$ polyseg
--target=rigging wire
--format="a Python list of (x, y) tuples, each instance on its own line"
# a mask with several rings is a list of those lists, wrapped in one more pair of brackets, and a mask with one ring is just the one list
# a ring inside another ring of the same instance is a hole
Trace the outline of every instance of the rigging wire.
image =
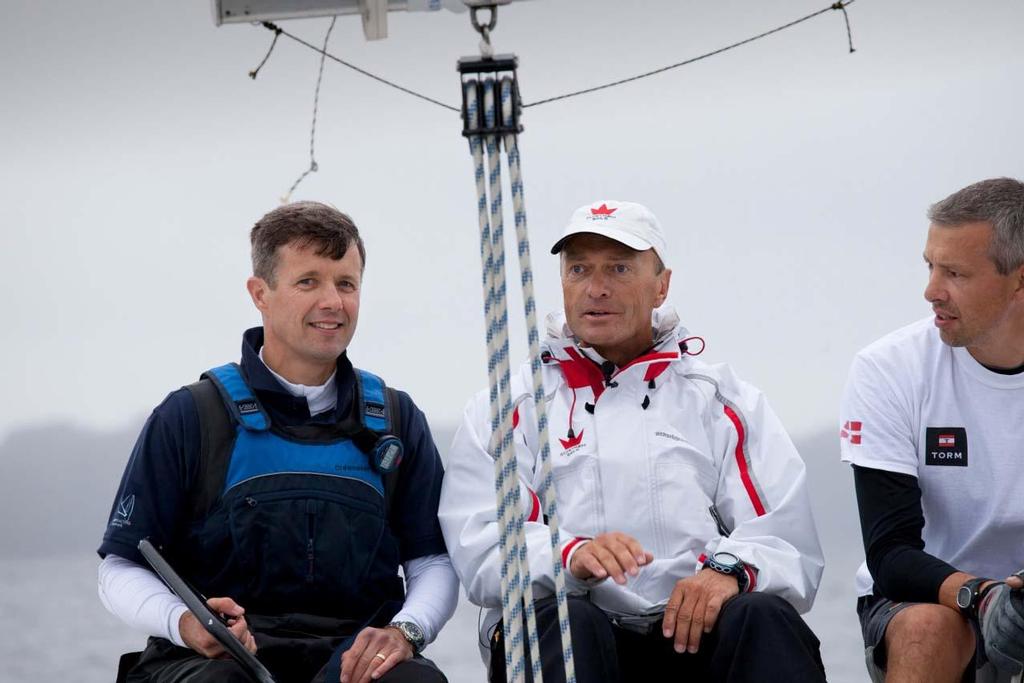
[(269, 59), (276, 45), (278, 39), (282, 31), (279, 27), (274, 30), (274, 37), (266, 54), (258, 65), (254, 69), (249, 71), (249, 75), (251, 79), (255, 80), (259, 72)]
[(830, 9), (842, 11), (844, 18), (848, 35), (849, 51), (851, 53), (855, 52), (852, 40), (852, 35), (848, 13), (845, 6), (855, 1), (856, 0), (850, 0), (844, 4), (843, 2), (835, 2)]
[(318, 75), (314, 96), (314, 100), (310, 139), (310, 165), (295, 181), (282, 199), (282, 204), (288, 203), (294, 191), (299, 185), (310, 173), (318, 171), (318, 165), (315, 159), (315, 139), (317, 118), (318, 114), (319, 98), (323, 75), (327, 46), (337, 18), (334, 16), (325, 34)]
[[(831, 11), (843, 11), (847, 31), (850, 53), (856, 52), (853, 46), (849, 17), (845, 8), (857, 0), (841, 0), (810, 14), (754, 36), (695, 57), (630, 77), (524, 104), (523, 108), (533, 107), (592, 93), (656, 75), (706, 59), (767, 37), (798, 25)], [(327, 58), (381, 83), (405, 93), (450, 111), (460, 112), (460, 109), (398, 84), (364, 69), (327, 52), (326, 46), (322, 49), (284, 30), (271, 22), (264, 21), (259, 24), (275, 33), (275, 41), (277, 35), (283, 35), (304, 46), (321, 54), (323, 58)]]
[(447, 104), (402, 86), (333, 55), (318, 47), (282, 29), (273, 23), (264, 21), (260, 24), (269, 30), (277, 32), (312, 50), (320, 53), (324, 57), (340, 64), (383, 84), (446, 109), (456, 112), (461, 112), (459, 108)]
[[(522, 105), (526, 108), (579, 96), (614, 87), (659, 74), (706, 59), (780, 32), (807, 21), (827, 12), (835, 10), (842, 10), (845, 17), (846, 13), (845, 7), (856, 0), (843, 0), (798, 19), (770, 30), (743, 40), (689, 59), (630, 77), (540, 100)], [(850, 52), (854, 51), (852, 45), (852, 38), (849, 34), (849, 22), (847, 16), (847, 28), (850, 41)]]

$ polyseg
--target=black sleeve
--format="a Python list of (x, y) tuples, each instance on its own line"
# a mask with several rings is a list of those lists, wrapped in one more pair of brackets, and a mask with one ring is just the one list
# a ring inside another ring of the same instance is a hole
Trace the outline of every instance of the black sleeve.
[(400, 434), (405, 450), (395, 491), (395, 502), (391, 506), (390, 521), (392, 529), (399, 541), (400, 559), (404, 562), (424, 556), (447, 553), (437, 514), (443, 473), (443, 468), (425, 416), (404, 391), (398, 391), (401, 417)]
[(854, 477), (867, 565), (875, 584), (876, 591), (892, 601), (936, 603), (941, 583), (957, 570), (945, 562), (925, 552), (922, 534), (924, 520), (921, 502), (921, 492), (916, 476), (853, 465)]

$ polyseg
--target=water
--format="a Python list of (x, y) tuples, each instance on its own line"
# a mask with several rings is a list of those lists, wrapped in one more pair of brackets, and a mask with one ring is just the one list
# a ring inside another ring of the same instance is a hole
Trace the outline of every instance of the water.
[[(17, 560), (0, 559), (0, 680), (4, 683), (34, 683), (57, 680), (72, 680), (78, 683), (112, 683), (115, 675), (118, 656), (123, 652), (141, 649), (146, 637), (121, 624), (102, 607), (96, 594), (96, 560), (95, 556), (80, 555), (65, 557), (46, 557)], [(851, 562), (841, 562), (845, 566), (827, 571), (818, 600), (807, 620), (822, 641), (822, 651), (830, 681), (841, 683), (862, 683), (868, 680), (863, 665), (859, 631), (853, 605)], [(477, 653), (477, 609), (463, 599), (453, 619), (426, 652), (445, 672), (451, 683), (479, 683), (486, 680), (485, 670)]]

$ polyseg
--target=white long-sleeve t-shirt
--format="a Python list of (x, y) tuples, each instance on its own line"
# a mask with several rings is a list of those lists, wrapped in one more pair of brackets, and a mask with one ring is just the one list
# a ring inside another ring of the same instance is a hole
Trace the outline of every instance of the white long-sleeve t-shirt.
[[(188, 610), (184, 603), (149, 569), (124, 558), (110, 554), (100, 564), (98, 574), (98, 590), (101, 601), (110, 612), (127, 624), (152, 636), (164, 637), (180, 646), (184, 646), (179, 629), (180, 617)], [(434, 641), (442, 626), (452, 617), (458, 600), (458, 581), (447, 554), (438, 554), (417, 558), (404, 563), (403, 567), (407, 588), (406, 598), (402, 608), (394, 618), (395, 621), (411, 621), (422, 628), (427, 643)]]

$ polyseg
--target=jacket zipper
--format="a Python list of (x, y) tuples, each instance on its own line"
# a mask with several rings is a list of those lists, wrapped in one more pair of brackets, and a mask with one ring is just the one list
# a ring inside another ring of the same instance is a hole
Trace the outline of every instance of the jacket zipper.
[(306, 583), (313, 583), (315, 576), (315, 545), (314, 541), (316, 529), (316, 501), (309, 499), (306, 506), (307, 520), (307, 568)]

